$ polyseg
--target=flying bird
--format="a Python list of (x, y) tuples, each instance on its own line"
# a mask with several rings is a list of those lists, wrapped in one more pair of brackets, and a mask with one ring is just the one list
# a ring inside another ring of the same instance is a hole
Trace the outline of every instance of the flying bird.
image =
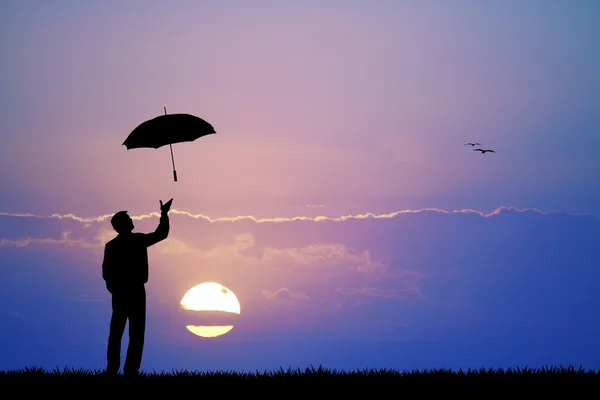
[(480, 143), (466, 143), (465, 146), (470, 145), (470, 146), (481, 145)]
[(479, 151), (482, 153), (480, 154), (485, 154), (487, 152), (495, 153), (495, 151), (490, 149), (475, 149), (472, 151)]

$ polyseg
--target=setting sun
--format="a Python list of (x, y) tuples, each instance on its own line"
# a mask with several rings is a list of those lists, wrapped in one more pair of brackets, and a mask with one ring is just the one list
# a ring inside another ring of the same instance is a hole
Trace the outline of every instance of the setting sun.
[(219, 311), (240, 314), (240, 304), (236, 296), (233, 292), (222, 285), (214, 282), (205, 282), (190, 289), (183, 297), (180, 304), (185, 310), (202, 311)]
[[(180, 302), (182, 309), (193, 311), (208, 311), (240, 314), (240, 304), (236, 296), (232, 291), (220, 284), (213, 282), (206, 282), (195, 286), (186, 292)], [(233, 325), (217, 326), (210, 326), (188, 325), (185, 327), (195, 335), (202, 337), (215, 337), (223, 335), (233, 329)]]
[(185, 327), (189, 330), (189, 331), (198, 336), (203, 337), (217, 337), (223, 335), (228, 332), (233, 328), (233, 325), (223, 326), (201, 326), (189, 325)]

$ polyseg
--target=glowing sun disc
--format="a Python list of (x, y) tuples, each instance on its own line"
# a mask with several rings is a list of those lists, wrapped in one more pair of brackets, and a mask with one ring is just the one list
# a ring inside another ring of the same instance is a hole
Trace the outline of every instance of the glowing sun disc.
[(235, 294), (230, 290), (222, 285), (215, 282), (206, 282), (195, 286), (186, 292), (180, 303), (181, 307), (187, 310), (200, 311), (219, 311), (231, 313), (240, 314), (240, 304)]
[(213, 337), (217, 337), (225, 334), (230, 331), (233, 327), (233, 325), (225, 326), (201, 326), (187, 325), (186, 328), (192, 333), (198, 336), (208, 338)]

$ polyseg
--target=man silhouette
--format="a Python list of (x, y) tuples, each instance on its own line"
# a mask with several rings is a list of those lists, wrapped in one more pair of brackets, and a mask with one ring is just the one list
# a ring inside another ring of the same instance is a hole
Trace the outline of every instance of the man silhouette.
[(173, 198), (164, 204), (159, 199), (161, 214), (159, 224), (155, 231), (147, 234), (132, 232), (134, 228), (133, 221), (126, 211), (118, 211), (111, 219), (111, 223), (118, 235), (105, 244), (104, 256), (102, 267), (102, 276), (112, 297), (112, 313), (107, 351), (107, 363), (106, 374), (111, 375), (119, 374), (120, 362), (121, 342), (127, 320), (129, 320), (129, 341), (126, 358), (123, 370), (124, 375), (137, 375), (140, 369), (144, 343), (146, 312), (146, 294), (144, 285), (148, 282), (148, 263), (147, 248), (167, 238), (170, 229), (168, 213), (172, 203)]

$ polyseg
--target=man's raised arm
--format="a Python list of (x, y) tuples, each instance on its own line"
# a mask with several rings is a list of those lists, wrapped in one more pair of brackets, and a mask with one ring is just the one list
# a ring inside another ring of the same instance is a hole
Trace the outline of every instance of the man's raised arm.
[(170, 223), (168, 214), (173, 199), (163, 205), (162, 201), (160, 201), (161, 207), (161, 214), (159, 224), (154, 232), (144, 234), (144, 240), (147, 247), (151, 246), (167, 238), (170, 230)]

